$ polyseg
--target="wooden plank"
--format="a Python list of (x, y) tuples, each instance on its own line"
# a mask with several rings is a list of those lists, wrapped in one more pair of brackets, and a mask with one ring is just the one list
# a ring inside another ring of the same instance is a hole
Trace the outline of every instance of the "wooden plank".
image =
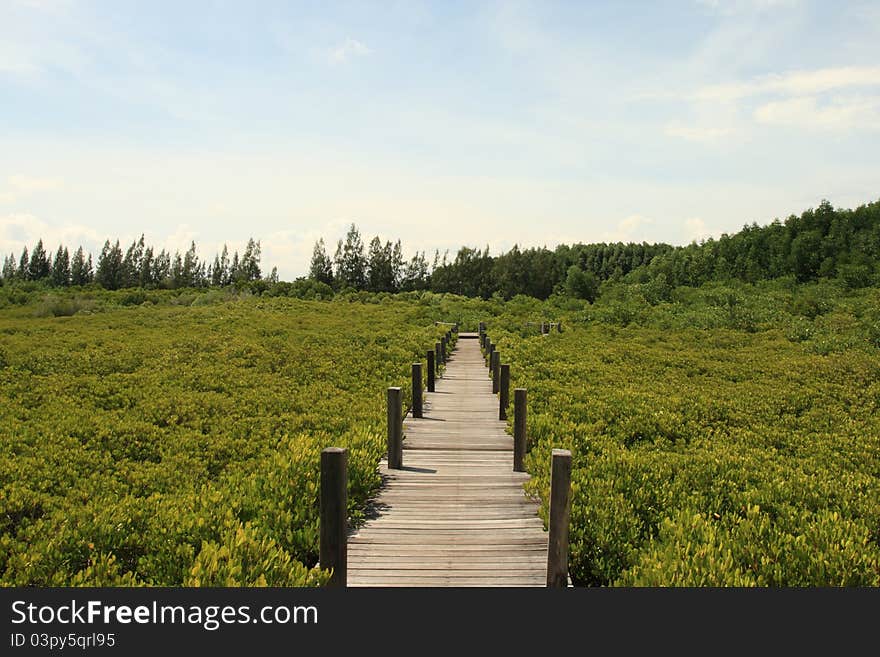
[(422, 394), (422, 418), (406, 417), (403, 423), (403, 469), (389, 469), (386, 462), (379, 465), (384, 487), (371, 505), (371, 518), (350, 533), (348, 544), (348, 585), (354, 586), (542, 586), (546, 580), (548, 535), (537, 513), (537, 504), (522, 489), (529, 475), (513, 471), (513, 437), (507, 433), (507, 422), (499, 420), (498, 399), (494, 396), (478, 340), (460, 340), (448, 356), (444, 376), (435, 380), (434, 391)]

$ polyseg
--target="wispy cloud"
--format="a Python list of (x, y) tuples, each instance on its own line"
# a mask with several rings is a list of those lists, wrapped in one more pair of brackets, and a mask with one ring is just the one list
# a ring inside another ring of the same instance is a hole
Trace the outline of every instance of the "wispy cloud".
[(15, 213), (0, 216), (0, 255), (4, 256), (11, 253), (18, 255), (24, 247), (31, 249), (36, 242), (41, 239), (46, 249), (54, 249), (59, 243), (74, 249), (79, 245), (92, 252), (99, 248), (102, 238), (97, 231), (87, 226), (76, 224), (66, 224), (59, 226), (50, 225), (33, 214), (27, 213)]
[(369, 55), (373, 52), (369, 47), (356, 39), (348, 38), (341, 44), (331, 50), (329, 54), (330, 61), (333, 63), (343, 63), (351, 58)]
[(5, 189), (0, 188), (0, 203), (12, 203), (22, 198), (41, 192), (59, 189), (63, 186), (62, 181), (56, 178), (51, 178), (35, 177), (18, 174), (7, 177), (6, 182)]
[(706, 225), (705, 221), (699, 217), (692, 217), (694, 218), (689, 218), (684, 221), (684, 230), (685, 236), (688, 241), (697, 241), (705, 239), (711, 236), (711, 234)]
[(848, 129), (856, 127), (863, 129), (880, 129), (880, 97), (856, 98), (839, 98), (824, 102), (815, 96), (808, 96), (769, 102), (757, 108), (754, 113), (754, 118), (760, 123), (793, 127), (836, 129)]
[(614, 230), (603, 232), (603, 239), (607, 242), (625, 242), (634, 241), (637, 234), (638, 230), (646, 225), (654, 223), (652, 219), (638, 214), (634, 214), (626, 217), (618, 222)]
[(693, 99), (700, 101), (730, 102), (749, 97), (768, 94), (791, 95), (804, 95), (824, 93), (844, 88), (880, 86), (880, 66), (872, 67), (843, 67), (796, 71), (783, 74), (772, 74), (758, 77), (748, 81), (727, 83), (706, 86), (698, 90), (692, 95)]

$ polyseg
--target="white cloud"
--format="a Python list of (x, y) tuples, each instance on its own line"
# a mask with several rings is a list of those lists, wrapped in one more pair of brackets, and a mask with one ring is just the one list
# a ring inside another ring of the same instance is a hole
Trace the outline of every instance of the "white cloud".
[(880, 66), (873, 67), (847, 67), (827, 68), (761, 76), (745, 82), (733, 82), (707, 86), (700, 89), (693, 95), (694, 100), (717, 102), (730, 102), (753, 96), (768, 94), (791, 95), (803, 95), (818, 94), (844, 88), (880, 86)]
[(668, 124), (663, 131), (668, 136), (681, 138), (689, 141), (702, 142), (714, 142), (731, 134), (732, 130), (727, 127), (713, 127), (694, 125), (685, 125), (678, 122)]
[(329, 55), (331, 63), (342, 63), (346, 61), (350, 58), (370, 55), (373, 51), (360, 41), (350, 38), (332, 50)]
[(638, 241), (634, 237), (639, 229), (649, 224), (654, 223), (652, 219), (637, 214), (633, 214), (624, 218), (618, 222), (614, 230), (604, 232), (602, 238), (605, 242), (623, 242)]
[(684, 221), (685, 236), (688, 242), (697, 241), (708, 238), (711, 234), (708, 229), (704, 220), (699, 217), (692, 217), (694, 218), (689, 218)]
[(870, 129), (880, 129), (880, 97), (836, 99), (824, 103), (814, 95), (769, 102), (757, 108), (754, 113), (754, 119), (760, 123), (793, 127), (828, 129), (849, 129), (853, 128)]
[(94, 252), (100, 245), (101, 236), (93, 229), (86, 226), (74, 224), (65, 224), (61, 226), (52, 226), (32, 214), (26, 213), (14, 213), (0, 217), (0, 255), (4, 256), (13, 253), (18, 256), (25, 247), (31, 250), (36, 242), (41, 239), (47, 251), (54, 251), (60, 243), (73, 250), (81, 244), (86, 250)]
[(61, 180), (54, 178), (46, 178), (34, 177), (17, 174), (7, 177), (6, 184), (7, 190), (0, 189), (0, 203), (14, 203), (20, 199), (40, 192), (56, 190), (63, 186)]

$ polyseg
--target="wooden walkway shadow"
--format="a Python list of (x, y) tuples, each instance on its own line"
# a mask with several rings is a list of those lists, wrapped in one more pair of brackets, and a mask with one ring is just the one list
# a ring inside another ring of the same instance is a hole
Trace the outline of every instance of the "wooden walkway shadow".
[(406, 418), (402, 470), (389, 470), (385, 461), (379, 466), (386, 483), (374, 503), (378, 515), (348, 537), (348, 586), (545, 586), (549, 538), (537, 513), (537, 505), (524, 494), (522, 485), (530, 475), (513, 471), (513, 440), (505, 431), (506, 423), (498, 420), (498, 400), (492, 389), (476, 335), (461, 334), (443, 377), (436, 381), (436, 393), (426, 393), (423, 419)]

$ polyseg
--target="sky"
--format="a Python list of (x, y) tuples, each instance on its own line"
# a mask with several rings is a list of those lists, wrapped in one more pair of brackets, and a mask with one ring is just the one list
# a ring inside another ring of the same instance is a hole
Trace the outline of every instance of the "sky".
[(264, 271), (274, 266), (285, 281), (306, 274), (314, 242), (323, 236), (331, 252), (352, 222), (366, 238), (401, 239), (405, 253), (487, 246), (496, 254), (512, 248), (580, 242), (641, 241), (683, 244), (799, 213), (827, 199), (836, 207), (852, 207), (880, 199), (880, 3), (786, 0), (683, 0), (676, 2), (295, 2), (0, 0), (0, 255), (18, 254), (41, 238), (51, 251), (61, 244), (97, 251), (108, 237), (126, 245), (142, 233), (156, 246), (184, 251), (194, 239), (203, 258), (211, 258), (225, 244), (241, 251), (250, 236), (262, 242)]

